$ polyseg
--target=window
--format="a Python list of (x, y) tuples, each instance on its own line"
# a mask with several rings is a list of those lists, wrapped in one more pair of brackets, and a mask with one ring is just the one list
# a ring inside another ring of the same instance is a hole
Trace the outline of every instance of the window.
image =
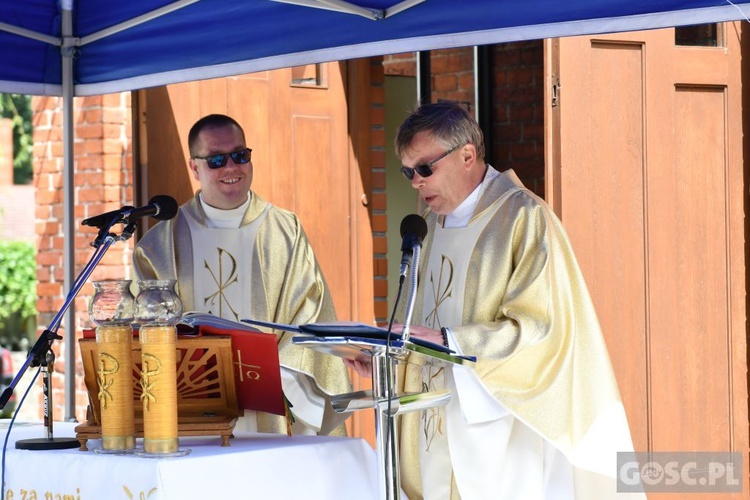
[(723, 42), (721, 39), (721, 26), (715, 23), (705, 24), (679, 27), (675, 28), (675, 45), (682, 46), (697, 46), (712, 47), (723, 46)]
[(324, 64), (310, 64), (308, 65), (293, 67), (291, 70), (292, 74), (291, 85), (301, 87), (316, 87), (323, 88), (327, 87), (326, 68)]

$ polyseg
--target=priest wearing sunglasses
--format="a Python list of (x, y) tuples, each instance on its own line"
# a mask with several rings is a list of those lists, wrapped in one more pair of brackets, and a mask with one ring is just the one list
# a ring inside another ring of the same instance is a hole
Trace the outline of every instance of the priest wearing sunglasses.
[[(247, 147), (244, 131), (233, 118), (213, 113), (198, 120), (188, 133), (189, 169), (201, 187), (193, 198), (181, 206), (175, 219), (160, 222), (150, 229), (138, 243), (134, 252), (134, 266), (138, 279), (177, 279), (177, 290), (186, 311), (200, 311), (236, 321), (246, 318), (291, 325), (336, 320), (331, 295), (297, 215), (270, 204), (251, 190), (253, 175), (252, 150)], [(291, 432), (295, 434), (345, 434), (344, 427), (331, 409), (327, 395), (344, 393), (351, 389), (345, 366), (341, 359), (292, 344), (290, 333), (277, 332), (284, 393), (291, 404), (295, 422)], [(287, 433), (287, 419), (275, 415), (247, 411), (235, 430)]]
[[(444, 345), (459, 354), (478, 358), (472, 366), (423, 366), (410, 358), (400, 382), (405, 393), (449, 389), (452, 398), (446, 406), (402, 415), (400, 431), (401, 485), (411, 499), (602, 499), (616, 497), (617, 451), (633, 451), (630, 433), (605, 344), (591, 300), (562, 225), (544, 201), (525, 188), (511, 169), (501, 172), (485, 163), (482, 132), (473, 117), (460, 105), (448, 102), (422, 105), (405, 120), (396, 136), (396, 153), (402, 161), (402, 172), (426, 207), (424, 214), (428, 230), (423, 246), (411, 336)], [(372, 368), (353, 359), (346, 362), (366, 376)], [(402, 301), (398, 318), (403, 318), (406, 301)]]

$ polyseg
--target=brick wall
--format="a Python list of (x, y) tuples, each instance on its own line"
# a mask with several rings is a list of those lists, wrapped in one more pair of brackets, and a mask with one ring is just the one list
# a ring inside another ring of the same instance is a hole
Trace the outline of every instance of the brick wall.
[(510, 167), (514, 169), (526, 186), (540, 196), (544, 197), (544, 113), (543, 98), (544, 90), (543, 43), (539, 40), (499, 44), (493, 46), (494, 66), (493, 90), (494, 94), (494, 137), (492, 141), (493, 155), (498, 168)]
[(464, 103), (471, 112), (475, 112), (474, 65), (473, 47), (469, 47), (430, 51), (431, 86), (432, 102), (437, 102), (445, 100)]
[[(96, 229), (79, 226), (82, 219), (133, 203), (131, 146), (130, 93), (122, 93), (75, 99), (74, 121), (76, 133), (74, 145), (75, 178), (74, 187), (75, 211), (75, 234), (67, 235), (63, 233), (63, 177), (62, 102), (60, 98), (46, 97), (35, 97), (32, 102), (34, 113), (34, 182), (37, 186), (36, 221), (37, 244), (39, 333), (48, 325), (63, 305), (64, 261), (63, 249), (65, 240), (73, 237), (75, 250), (75, 276), (79, 274), (92, 255), (94, 249), (89, 245), (97, 236)], [(129, 278), (132, 241), (114, 243), (75, 300), (76, 319), (75, 338), (79, 338), (82, 328), (92, 327), (88, 317), (87, 307), (93, 288), (90, 282), (97, 279), (116, 278)], [(64, 340), (54, 343), (56, 357), (54, 383), (54, 413), (57, 419), (63, 417), (63, 378), (68, 362), (64, 355)], [(76, 375), (76, 417), (83, 422), (88, 401), (79, 365)], [(64, 327), (57, 331), (67, 339)]]
[[(372, 57), (370, 61), (371, 106), (370, 113), (370, 147), (371, 191), (368, 195), (373, 236), (374, 302), (374, 309), (375, 321), (380, 325), (387, 324), (389, 315), (387, 299), (388, 291), (387, 236), (387, 206), (385, 193), (386, 183), (385, 169), (386, 165), (385, 108), (384, 68), (383, 57)], [(403, 68), (414, 67), (413, 61), (404, 65), (400, 56), (393, 56), (397, 62)]]

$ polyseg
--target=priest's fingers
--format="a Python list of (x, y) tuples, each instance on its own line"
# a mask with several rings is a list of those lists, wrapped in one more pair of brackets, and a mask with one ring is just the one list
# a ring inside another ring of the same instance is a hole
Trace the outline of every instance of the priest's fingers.
[(412, 325), (410, 328), (410, 335), (417, 338), (437, 344), (442, 345), (443, 343), (443, 338), (442, 333), (438, 330), (433, 329), (418, 325)]
[(372, 377), (372, 364), (368, 361), (364, 361), (353, 359), (343, 359), (346, 366), (353, 369), (362, 377)]

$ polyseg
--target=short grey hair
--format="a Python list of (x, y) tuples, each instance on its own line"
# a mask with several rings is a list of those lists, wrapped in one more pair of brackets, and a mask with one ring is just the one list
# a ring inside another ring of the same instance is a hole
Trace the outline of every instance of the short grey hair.
[(427, 132), (448, 149), (460, 147), (466, 144), (472, 144), (476, 147), (477, 158), (483, 162), (485, 155), (485, 149), (482, 131), (474, 118), (462, 104), (447, 101), (420, 105), (412, 112), (400, 126), (395, 139), (395, 152), (399, 158), (410, 146), (415, 136), (421, 132)]

